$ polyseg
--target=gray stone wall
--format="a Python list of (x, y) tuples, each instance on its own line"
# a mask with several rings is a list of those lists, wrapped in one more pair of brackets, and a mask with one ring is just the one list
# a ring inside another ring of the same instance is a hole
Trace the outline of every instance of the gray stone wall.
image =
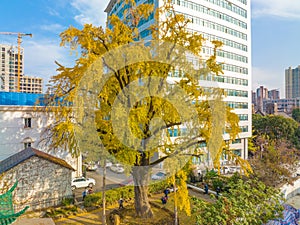
[(72, 171), (62, 166), (52, 162), (39, 157), (34, 156), (29, 159), (12, 168), (10, 171), (5, 172), (4, 176), (0, 182), (2, 188), (5, 182), (11, 185), (18, 179), (18, 185), (14, 192), (14, 203), (17, 207), (15, 208), (23, 208), (27, 205), (31, 206), (29, 210), (34, 210), (48, 207), (58, 205), (64, 197), (68, 197), (72, 196), (71, 183), (71, 175)]

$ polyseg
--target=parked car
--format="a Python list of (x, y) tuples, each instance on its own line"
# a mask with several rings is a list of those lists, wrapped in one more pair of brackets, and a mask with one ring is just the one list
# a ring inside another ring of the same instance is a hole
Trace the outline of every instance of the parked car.
[(157, 172), (157, 173), (152, 175), (151, 178), (153, 180), (161, 180), (165, 178), (166, 176), (167, 175), (163, 172)]
[(88, 165), (87, 166), (87, 171), (96, 171), (98, 167), (97, 166), (96, 164), (90, 164)]
[(113, 165), (112, 162), (107, 161), (105, 167), (108, 168), (109, 168)]
[(93, 187), (96, 183), (94, 179), (92, 178), (78, 177), (73, 179), (72, 178), (71, 186), (72, 190), (75, 190), (76, 188), (80, 188)]
[(226, 174), (230, 173), (230, 171), (229, 167), (225, 166), (223, 166), (223, 168), (222, 166), (220, 170), (221, 174)]
[(241, 170), (240, 167), (236, 166), (232, 166), (230, 167), (229, 168), (229, 172), (232, 173), (238, 172), (238, 174)]
[(110, 168), (110, 170), (116, 173), (124, 173), (124, 171), (125, 171), (123, 166), (120, 164), (113, 164)]
[(129, 178), (123, 181), (119, 184), (121, 187), (126, 186), (134, 185), (134, 181), (132, 177), (130, 178)]

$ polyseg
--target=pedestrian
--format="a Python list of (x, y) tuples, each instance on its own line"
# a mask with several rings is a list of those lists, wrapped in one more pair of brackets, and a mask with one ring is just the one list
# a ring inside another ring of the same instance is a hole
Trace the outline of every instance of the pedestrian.
[(83, 202), (88, 193), (88, 190), (86, 188), (82, 193), (82, 196)]
[(207, 184), (206, 182), (204, 186), (205, 194), (208, 194), (208, 189), (209, 189)]
[(123, 209), (124, 208), (123, 203), (124, 202), (122, 198), (120, 198), (119, 201), (119, 209)]
[(216, 191), (216, 196), (218, 199), (220, 192), (220, 188), (221, 187), (217, 186)]
[(72, 203), (75, 204), (76, 200), (75, 192), (73, 190), (72, 196), (73, 200)]
[(93, 190), (91, 186), (88, 190), (88, 194), (92, 194), (93, 192)]
[(161, 198), (162, 204), (166, 204), (167, 202), (167, 198), (168, 197), (164, 196)]
[(170, 192), (168, 188), (167, 187), (164, 191), (165, 197), (168, 198), (168, 195)]

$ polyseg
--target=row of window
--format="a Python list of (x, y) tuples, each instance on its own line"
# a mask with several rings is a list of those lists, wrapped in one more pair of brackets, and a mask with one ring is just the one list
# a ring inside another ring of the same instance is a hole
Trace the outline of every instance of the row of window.
[(226, 102), (229, 107), (233, 109), (248, 109), (248, 103), (246, 102), (233, 102), (229, 101), (231, 102)]
[[(169, 136), (172, 137), (178, 137), (183, 136), (187, 134), (187, 130), (186, 128), (182, 128), (178, 129), (179, 128), (175, 128), (171, 129), (168, 129)], [(239, 128), (241, 133), (248, 132), (248, 126), (240, 126)], [(199, 147), (207, 147), (206, 142), (201, 142), (199, 145)], [(241, 139), (236, 139), (236, 140), (232, 142), (234, 144), (241, 143)], [(224, 134), (228, 133), (224, 131)]]
[[(122, 18), (124, 16), (124, 12), (125, 10), (130, 8), (130, 5), (128, 4), (124, 4), (124, 1), (118, 1), (114, 6), (109, 15), (115, 14), (120, 18)], [(147, 4), (153, 4), (154, 2), (154, 0), (146, 0), (142, 3)], [(119, 7), (123, 4), (122, 9), (118, 11)], [(135, 3), (139, 4), (138, 3), (143, 0), (139, 0)]]
[[(237, 85), (248, 86), (248, 81), (247, 79), (243, 79), (234, 77), (230, 77), (219, 75), (209, 74), (207, 75), (201, 75), (199, 76), (199, 80), (212, 81), (224, 83), (233, 84)], [(168, 76), (171, 77), (177, 77), (177, 78), (185, 76), (184, 75), (184, 74), (179, 72), (178, 70), (174, 70), (176, 71), (169, 72)]]
[[(217, 56), (230, 59), (241, 62), (246, 63), (248, 63), (248, 57), (244, 56), (234, 53), (226, 51), (219, 49), (217, 51)], [(207, 54), (212, 55), (214, 51), (214, 49), (210, 47), (203, 47), (202, 50), (204, 54)]]
[(152, 34), (152, 31), (148, 29), (146, 29), (140, 32), (140, 37), (143, 39)]
[(243, 74), (247, 75), (248, 74), (248, 70), (247, 68), (234, 65), (230, 64), (223, 63), (222, 65), (221, 63), (222, 69), (223, 70), (234, 72)]
[(226, 26), (220, 24), (207, 20), (194, 16), (185, 13), (175, 12), (178, 14), (183, 14), (187, 20), (188, 19), (192, 22), (190, 23), (198, 24), (198, 25), (212, 29), (223, 32), (244, 40), (247, 40), (247, 35), (244, 33)]
[[(235, 13), (244, 17), (245, 18), (247, 18), (247, 11), (244, 9), (234, 4), (227, 0), (206, 0), (206, 1), (222, 7), (223, 8), (227, 9)], [(240, 2), (244, 4), (245, 5), (247, 5), (247, 0), (237, 0)]]
[(238, 114), (239, 120), (242, 121), (248, 121), (248, 114)]
[(185, 0), (173, 0), (173, 3), (190, 9), (215, 17), (219, 19), (221, 19), (236, 25), (241, 27), (245, 29), (247, 29), (247, 24), (244, 22), (226, 14), (210, 8), (204, 6), (197, 3)]
[(147, 19), (143, 18), (139, 21), (138, 27), (140, 27), (151, 20), (155, 19), (154, 18), (154, 13), (152, 12)]
[(234, 84), (237, 85), (248, 86), (248, 80), (246, 79), (237, 78), (233, 77), (229, 77), (220, 75), (216, 75), (210, 74), (208, 75), (200, 75), (199, 79), (202, 80), (210, 81), (214, 81), (224, 83)]
[(203, 38), (207, 39), (209, 41), (217, 40), (222, 42), (224, 45), (241, 50), (247, 52), (248, 50), (247, 45), (242, 44), (222, 37), (206, 33), (197, 31), (192, 29), (187, 29), (193, 33), (196, 33), (194, 32), (201, 34)]
[(229, 96), (240, 97), (248, 97), (248, 91), (237, 90), (233, 89), (224, 89), (224, 91), (225, 95)]
[[(233, 89), (221, 89), (223, 90), (223, 94), (226, 96), (241, 97), (248, 97), (248, 91), (237, 90)], [(214, 88), (210, 87), (204, 87), (204, 91), (206, 94), (211, 93), (213, 93)]]

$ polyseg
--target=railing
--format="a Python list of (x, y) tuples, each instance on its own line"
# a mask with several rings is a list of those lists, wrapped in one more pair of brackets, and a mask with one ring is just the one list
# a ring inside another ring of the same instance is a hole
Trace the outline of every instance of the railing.
[(281, 187), (281, 191), (284, 195), (284, 198), (287, 200), (299, 194), (300, 194), (300, 179), (296, 180), (293, 184), (294, 185), (286, 184)]
[(17, 211), (18, 211), (24, 208), (24, 206), (29, 206), (29, 209), (27, 210), (32, 211), (39, 210), (47, 208), (61, 205), (63, 200), (66, 199), (73, 199), (73, 195), (69, 195), (67, 196), (56, 198), (51, 198), (39, 200), (40, 199), (35, 199), (31, 201), (26, 202), (23, 204), (17, 205), (16, 203), (14, 206), (14, 210)]

